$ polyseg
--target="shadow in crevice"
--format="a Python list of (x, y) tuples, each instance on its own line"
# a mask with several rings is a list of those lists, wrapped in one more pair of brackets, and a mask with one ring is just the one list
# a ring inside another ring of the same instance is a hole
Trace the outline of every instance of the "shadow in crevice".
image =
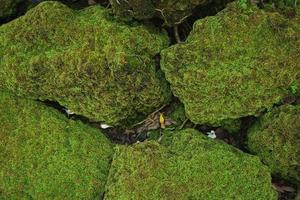
[[(186, 41), (186, 40), (193, 28), (193, 25), (197, 20), (202, 19), (209, 16), (213, 16), (225, 8), (227, 4), (233, 1), (234, 0), (230, 0), (214, 1), (214, 0), (205, 5), (200, 5), (193, 9), (192, 14), (191, 16), (187, 17), (187, 19), (182, 23), (178, 25), (178, 34), (182, 42)], [(169, 34), (171, 42), (171, 44), (175, 44), (178, 43), (177, 38), (176, 40), (176, 35), (174, 27), (170, 27), (172, 28), (166, 28)]]
[(61, 105), (58, 102), (49, 100), (40, 101), (42, 100), (37, 100), (37, 101), (42, 103), (47, 106), (53, 108), (58, 111), (70, 120), (79, 121), (94, 128), (99, 129), (112, 143), (116, 144), (129, 145), (135, 143), (139, 141), (140, 142), (145, 141), (147, 138), (147, 133), (134, 134), (128, 133), (123, 129), (119, 127), (115, 127), (103, 128), (102, 129), (103, 123), (95, 121), (92, 121), (88, 118), (84, 116), (80, 115), (78, 115), (72, 112), (65, 107)]

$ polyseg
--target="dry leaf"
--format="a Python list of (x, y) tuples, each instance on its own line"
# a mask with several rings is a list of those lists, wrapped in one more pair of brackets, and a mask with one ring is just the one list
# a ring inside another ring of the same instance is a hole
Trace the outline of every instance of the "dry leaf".
[(273, 186), (276, 190), (277, 191), (281, 193), (290, 192), (295, 192), (296, 191), (295, 188), (288, 186), (280, 185), (276, 183), (272, 183)]
[(88, 0), (88, 5), (95, 5), (96, 4), (95, 0)]

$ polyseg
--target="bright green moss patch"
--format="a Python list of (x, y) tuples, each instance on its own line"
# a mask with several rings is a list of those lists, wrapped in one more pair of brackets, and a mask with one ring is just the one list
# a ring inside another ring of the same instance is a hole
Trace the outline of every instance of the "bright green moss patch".
[(268, 169), (261, 164), (258, 157), (253, 156), (243, 153), (224, 143), (209, 139), (192, 129), (185, 129), (187, 130), (176, 132), (165, 132), (164, 137), (161, 144), (151, 141), (136, 144), (130, 147), (120, 146), (116, 147), (116, 153), (113, 160), (105, 195), (106, 200), (120, 199), (124, 200), (129, 199), (133, 200), (154, 199), (177, 199), (181, 200), (186, 199), (204, 199), (208, 200), (217, 199), (236, 199), (251, 200), (255, 199), (268, 200), (276, 199), (277, 194), (273, 189), (271, 185), (271, 178)]
[(105, 185), (110, 165), (110, 161), (113, 153), (112, 145), (99, 131), (81, 123), (69, 120), (55, 110), (45, 107), (43, 104), (28, 100), (22, 99), (18, 99), (10, 95), (0, 92), (0, 199), (95, 199), (103, 195)]
[(300, 106), (294, 106), (290, 105), (288, 106), (284, 106), (274, 109), (260, 118), (258, 122), (249, 130), (248, 141), (248, 146), (251, 151), (259, 156), (265, 164), (269, 166), (273, 174), (285, 179), (297, 182), (300, 185)]
[(95, 6), (79, 11), (75, 11), (58, 2), (44, 2), (29, 11), (26, 15), (0, 27), (0, 88), (5, 88), (15, 93), (37, 99), (47, 99), (57, 101), (61, 104), (77, 114), (86, 116), (92, 120), (103, 121), (111, 125), (132, 124), (139, 116), (143, 117), (167, 102), (170, 96), (170, 91), (161, 71), (156, 69), (154, 56), (169, 44), (167, 35), (152, 27), (148, 27), (137, 24), (128, 25), (116, 20), (103, 8), (99, 6)]
[(179, 97), (184, 104), (187, 116), (196, 124), (209, 124), (215, 126), (221, 125), (223, 120), (232, 120), (251, 115), (258, 115), (266, 109), (270, 109), (274, 104), (279, 102), (287, 96), (291, 95), (290, 87), (300, 87), (300, 59), (299, 54), (300, 38), (300, 18), (288, 19), (277, 13), (268, 13), (255, 7), (241, 8), (238, 3), (230, 3), (227, 8), (216, 15), (199, 20), (194, 24), (194, 28), (186, 42), (172, 46), (162, 52), (162, 58), (161, 65), (167, 79), (171, 84), (174, 95)]

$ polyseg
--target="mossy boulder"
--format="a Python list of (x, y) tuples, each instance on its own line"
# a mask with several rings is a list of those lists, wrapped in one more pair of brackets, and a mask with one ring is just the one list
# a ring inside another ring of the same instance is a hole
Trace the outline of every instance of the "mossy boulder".
[(1, 92), (0, 97), (0, 193), (1, 199), (95, 199), (103, 194), (113, 152), (113, 146), (103, 134), (98, 130), (89, 127), (80, 122), (67, 119), (64, 115), (53, 109), (45, 106), (41, 103), (25, 99), (20, 99), (6, 93)]
[(109, 176), (104, 199), (108, 200), (119, 199), (143, 200), (146, 199), (205, 199), (209, 200), (214, 199), (259, 199), (266, 200), (276, 199), (277, 195), (271, 185), (271, 177), (267, 167), (263, 166), (258, 157), (246, 154), (222, 142), (210, 139), (192, 129), (188, 129), (178, 132), (164, 132), (164, 136), (160, 144), (154, 141), (150, 141), (139, 143), (129, 147), (121, 146), (117, 146)]
[(0, 19), (2, 19), (6, 17), (8, 17), (14, 14), (15, 14), (15, 13), (17, 9), (17, 5), (24, 0), (0, 0)]
[(269, 13), (256, 7), (238, 2), (228, 4), (226, 9), (214, 16), (204, 18), (195, 22), (194, 27), (186, 42), (175, 45), (162, 51), (161, 67), (170, 83), (174, 94), (184, 103), (187, 116), (195, 123), (217, 126), (221, 125), (224, 120), (234, 120), (251, 115), (257, 116), (292, 94), (291, 88), (300, 88), (300, 58), (299, 54), (300, 38), (300, 17), (288, 19), (278, 13)]
[(185, 113), (184, 105), (180, 102), (176, 102), (176, 101), (171, 104), (170, 105), (169, 109), (165, 114), (165, 118), (168, 119), (169, 119), (173, 122), (172, 126), (179, 127), (181, 126), (183, 122), (187, 120)]
[(192, 14), (193, 9), (198, 6), (203, 5), (211, 1), (207, 0), (162, 0), (128, 0), (124, 1), (118, 0), (110, 0), (113, 10), (115, 14), (121, 17), (131, 17), (142, 20), (147, 19), (155, 18), (159, 18), (163, 19), (166, 25), (171, 26), (175, 24), (179, 24), (185, 19)]
[(93, 6), (77, 12), (58, 2), (46, 1), (28, 11), (26, 15), (0, 27), (0, 88), (6, 89), (19, 95), (23, 95), (35, 99), (56, 101), (76, 113), (97, 121), (103, 121), (111, 125), (133, 124), (136, 119), (146, 115), (167, 102), (172, 94), (161, 72), (156, 66), (154, 56), (160, 52), (164, 47), (168, 46), (168, 38), (166, 34), (152, 27), (148, 27), (133, 23), (129, 25), (114, 19), (107, 10), (99, 6)]
[(233, 134), (237, 134), (240, 131), (242, 123), (242, 120), (238, 119), (234, 120), (226, 120), (222, 121), (221, 126), (224, 129), (229, 133)]
[(38, 0), (0, 0), (0, 25), (4, 23), (6, 23), (24, 14), (28, 10), (36, 5), (41, 1)]
[(266, 165), (268, 165), (274, 175), (295, 182), (300, 185), (300, 105), (296, 106), (288, 105), (274, 109), (260, 118), (249, 131), (248, 138), (248, 147), (250, 151), (258, 155)]

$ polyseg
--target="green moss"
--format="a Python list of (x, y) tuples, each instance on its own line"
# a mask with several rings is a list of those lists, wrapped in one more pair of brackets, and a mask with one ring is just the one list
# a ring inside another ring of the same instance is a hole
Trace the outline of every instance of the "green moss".
[(4, 199), (93, 199), (103, 194), (113, 152), (112, 146), (108, 140), (102, 133), (79, 122), (67, 119), (57, 111), (47, 107), (40, 103), (24, 99), (20, 99), (2, 92), (0, 94), (0, 159), (0, 196)]
[(155, 62), (153, 58), (160, 50), (168, 45), (167, 35), (151, 27), (142, 26), (138, 24), (127, 25), (114, 19), (106, 10), (99, 6), (94, 6), (83, 10), (75, 11), (58, 2), (44, 2), (29, 11), (26, 15), (0, 27), (0, 88), (5, 88), (19, 95), (23, 95), (37, 99), (47, 99), (57, 101), (61, 104), (77, 114), (84, 115), (92, 120), (103, 121), (111, 125), (133, 124), (138, 115), (144, 116), (167, 102), (170, 97), (170, 90), (160, 71), (156, 69)]
[(273, 174), (285, 179), (300, 183), (300, 137), (299, 133), (300, 127), (300, 106), (287, 105), (274, 109), (260, 118), (258, 122), (249, 130), (248, 139), (248, 146), (251, 151), (259, 156), (265, 164), (269, 166)]
[(271, 0), (267, 3), (272, 4), (276, 7), (280, 9), (284, 9), (288, 7), (293, 8), (299, 7), (299, 2), (298, 4), (297, 0)]
[(129, 147), (120, 146), (116, 147), (116, 153), (113, 160), (105, 195), (105, 200), (120, 199), (142, 200), (145, 199), (152, 200), (176, 199), (180, 200), (187, 199), (252, 199), (259, 199), (266, 200), (276, 199), (277, 195), (271, 185), (271, 178), (269, 172), (265, 166), (263, 166), (257, 157), (245, 154), (224, 143), (209, 139), (192, 129), (187, 129), (182, 131), (165, 133), (161, 144), (151, 141), (136, 144)]
[(9, 17), (11, 15), (15, 14), (15, 11), (16, 13), (18, 3), (19, 3), (24, 0), (0, 0), (0, 19), (2, 18)]
[(181, 103), (173, 103), (171, 106), (171, 112), (166, 116), (172, 120), (173, 120), (177, 123), (175, 125), (179, 127), (187, 118), (185, 114), (185, 112), (184, 105)]
[(241, 127), (241, 125), (242, 121), (239, 119), (235, 119), (237, 120), (225, 120), (221, 122), (221, 127), (229, 132), (229, 133), (236, 134), (240, 131)]
[(3, 23), (7, 23), (7, 22), (12, 20), (24, 14), (28, 10), (38, 4), (38, 1), (32, 0), (0, 0), (0, 25)]
[(184, 19), (192, 14), (192, 10), (198, 6), (203, 5), (210, 1), (204, 0), (166, 0), (162, 1), (152, 0), (127, 0), (129, 1), (109, 0), (112, 6), (115, 14), (122, 17), (132, 17), (138, 19), (147, 19), (159, 17), (159, 18), (163, 19), (166, 25), (170, 26), (181, 23)]
[(300, 18), (296, 17), (291, 19), (286, 18), (277, 13), (268, 13), (253, 6), (241, 8), (239, 3), (230, 3), (227, 8), (215, 16), (209, 17), (196, 21), (193, 29), (186, 42), (172, 46), (162, 51), (161, 67), (170, 83), (174, 94), (184, 103), (187, 116), (196, 124), (207, 124), (220, 127), (222, 120), (234, 120), (251, 115), (259, 116), (264, 110), (272, 108), (274, 104), (279, 102), (290, 94), (289, 86), (294, 85), (300, 85), (300, 62), (299, 51), (300, 41), (299, 37), (300, 31)]

